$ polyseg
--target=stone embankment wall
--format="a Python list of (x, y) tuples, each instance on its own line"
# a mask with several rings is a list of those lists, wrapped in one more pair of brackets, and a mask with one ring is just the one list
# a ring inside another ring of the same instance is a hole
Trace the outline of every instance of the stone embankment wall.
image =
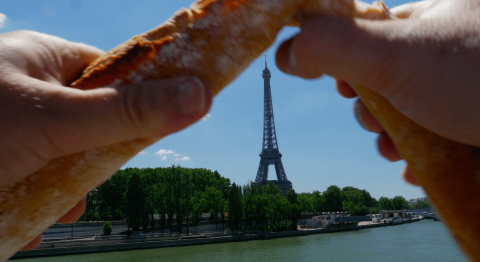
[[(330, 233), (342, 231), (358, 230), (368, 228), (390, 226), (389, 224), (364, 222), (357, 223), (349, 223), (329, 224), (326, 228), (279, 232), (262, 233), (254, 232), (232, 233), (223, 232), (221, 233), (217, 232), (207, 233), (199, 235), (183, 236), (176, 234), (167, 234), (148, 237), (144, 235), (138, 238), (114, 237), (88, 239), (81, 241), (67, 241), (44, 244), (39, 248), (27, 251), (21, 251), (14, 255), (11, 259), (24, 258), (39, 257), (80, 254), (117, 251), (124, 251), (140, 249), (182, 246), (207, 244), (264, 239), (299, 236), (323, 233)], [(417, 222), (421, 219), (413, 219), (409, 221), (404, 222)]]

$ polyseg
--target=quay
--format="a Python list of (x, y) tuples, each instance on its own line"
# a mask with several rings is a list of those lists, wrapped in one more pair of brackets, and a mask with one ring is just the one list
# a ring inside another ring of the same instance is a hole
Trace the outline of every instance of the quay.
[[(208, 244), (232, 242), (290, 237), (310, 235), (311, 234), (330, 233), (365, 229), (398, 225), (393, 223), (373, 223), (370, 221), (347, 223), (339, 223), (331, 224), (326, 227), (317, 229), (300, 229), (295, 231), (273, 232), (263, 233), (256, 231), (232, 231), (208, 232), (186, 236), (175, 233), (142, 235), (136, 236), (106, 236), (96, 237), (74, 240), (47, 242), (43, 242), (38, 248), (31, 250), (17, 252), (11, 259), (17, 259), (69, 255), (119, 251), (127, 251), (141, 249), (146, 249)], [(414, 218), (412, 219), (404, 220), (404, 223), (419, 222), (422, 218)]]

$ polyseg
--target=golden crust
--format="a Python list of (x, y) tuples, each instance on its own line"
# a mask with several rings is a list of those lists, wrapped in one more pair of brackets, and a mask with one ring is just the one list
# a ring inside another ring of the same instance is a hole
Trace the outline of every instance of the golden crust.
[(194, 75), (200, 78), (216, 94), (236, 77), (245, 68), (267, 48), (271, 45), (280, 29), (287, 24), (294, 24), (294, 20), (300, 9), (313, 13), (330, 14), (349, 17), (358, 16), (373, 19), (384, 19), (392, 16), (383, 4), (368, 5), (355, 2), (351, 0), (325, 0), (321, 1), (301, 0), (290, 1), (286, 0), (267, 1), (263, 0), (242, 0), (232, 1), (226, 0), (214, 1), (210, 0), (194, 3), (189, 10), (183, 9), (177, 12), (171, 19), (161, 26), (134, 38), (114, 49), (103, 56), (86, 69), (82, 77), (73, 83), (72, 87), (86, 89), (109, 85), (122, 85), (145, 80), (167, 78), (180, 75)]

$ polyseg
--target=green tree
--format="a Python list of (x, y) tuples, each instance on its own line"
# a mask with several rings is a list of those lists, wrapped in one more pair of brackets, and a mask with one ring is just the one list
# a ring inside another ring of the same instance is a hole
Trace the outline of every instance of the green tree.
[(365, 197), (365, 192), (357, 188), (351, 187), (344, 187), (341, 192), (342, 205), (344, 210), (348, 210), (352, 215), (357, 216), (365, 215), (369, 213), (369, 208), (364, 204), (365, 202), (364, 195)]
[(97, 206), (96, 202), (97, 194), (97, 189), (94, 189), (87, 194), (86, 205), (86, 211), (84, 215), (84, 220), (88, 220), (89, 221), (94, 220), (94, 217)]
[(202, 217), (203, 211), (204, 209), (208, 207), (208, 202), (204, 197), (204, 193), (200, 191), (196, 191), (192, 199), (193, 206), (192, 215), (191, 220), (192, 218), (192, 223), (196, 228), (200, 223), (200, 221)]
[(129, 225), (134, 231), (138, 231), (142, 223), (142, 218), (144, 214), (145, 210), (145, 197), (144, 184), (142, 178), (138, 172), (134, 172), (129, 181), (128, 184), (124, 199), (125, 200), (126, 212), (127, 221)]
[(392, 204), (390, 199), (386, 197), (380, 197), (378, 201), (378, 205), (381, 210), (392, 210)]
[(325, 208), (325, 201), (320, 191), (314, 191), (312, 193), (312, 211), (317, 212), (323, 212)]
[(166, 226), (169, 228), (170, 232), (173, 232), (173, 222), (175, 214), (175, 206), (176, 206), (175, 202), (174, 191), (176, 186), (175, 184), (175, 180), (174, 175), (172, 171), (172, 168), (169, 168), (165, 170), (163, 183), (164, 183), (164, 192), (163, 190), (164, 196), (164, 204), (166, 215)]
[(216, 230), (218, 231), (218, 226), (220, 213), (223, 212), (225, 203), (222, 192), (216, 188), (214, 187), (208, 187), (206, 190), (207, 198), (209, 201), (208, 205), (209, 207), (209, 212), (211, 217), (214, 221), (216, 226)]
[(401, 210), (405, 207), (408, 207), (408, 203), (404, 198), (400, 196), (395, 196), (391, 201), (392, 205), (392, 209), (395, 210)]
[(376, 207), (377, 202), (370, 194), (367, 190), (363, 189), (362, 191), (361, 189), (363, 196), (363, 201), (364, 199), (363, 205), (365, 205), (367, 207)]
[(254, 200), (254, 190), (251, 183), (248, 184), (243, 186), (243, 195), (244, 219), (245, 223), (248, 227), (252, 227), (255, 220), (255, 213), (256, 215), (255, 209), (256, 211)]
[(431, 208), (430, 203), (427, 201), (417, 201), (413, 206), (413, 208), (418, 209), (427, 209)]
[(184, 192), (183, 197), (184, 201), (183, 205), (185, 210), (187, 231), (186, 232), (188, 236), (189, 234), (189, 224), (190, 216), (193, 212), (194, 203), (191, 201), (194, 200), (193, 194), (194, 188), (191, 182), (191, 173), (185, 170), (186, 171), (183, 175), (183, 185), (182, 187)]
[(115, 220), (119, 220), (125, 218), (125, 208), (124, 195), (127, 188), (129, 176), (129, 172), (133, 170), (139, 171), (141, 170), (128, 168), (126, 169), (117, 171), (114, 175), (104, 182), (101, 186), (97, 187), (96, 194), (97, 192), (97, 201), (99, 213), (102, 219), (107, 220), (111, 219)]
[(172, 165), (172, 174), (173, 182), (172, 186), (173, 192), (173, 200), (175, 212), (176, 223), (178, 231), (180, 234), (182, 231), (182, 227), (184, 219), (184, 206), (182, 202), (184, 202), (183, 186), (181, 177), (182, 175), (181, 173), (182, 171), (179, 166), (176, 167)]
[(301, 211), (301, 209), (299, 205), (298, 196), (298, 195), (293, 188), (287, 192), (286, 197), (287, 200), (289, 204), (288, 212), (287, 215), (287, 219), (290, 220), (290, 228), (291, 230), (295, 230), (297, 229), (298, 221)]
[(294, 189), (290, 189), (292, 190), (287, 191), (286, 197), (290, 204), (296, 204), (300, 203), (298, 201), (298, 194), (296, 193)]
[(300, 206), (299, 204), (301, 210), (304, 214), (305, 222), (306, 224), (306, 217), (307, 217), (306, 213), (312, 210), (312, 201), (310, 195), (307, 193), (302, 193), (298, 195), (298, 200), (300, 204)]
[(326, 191), (323, 194), (325, 201), (326, 210), (331, 212), (332, 211), (342, 211), (343, 209), (342, 200), (340, 196), (341, 191), (339, 187), (333, 185), (329, 187), (328, 187)]
[(161, 233), (164, 233), (164, 231), (166, 224), (167, 204), (168, 200), (166, 199), (169, 195), (167, 193), (167, 185), (165, 175), (165, 169), (157, 169), (156, 171), (158, 179), (156, 190), (157, 188), (156, 201), (156, 208), (159, 215), (159, 224), (161, 231)]
[(242, 193), (241, 187), (236, 185), (236, 183), (233, 183), (230, 188), (229, 191), (227, 202), (228, 209), (228, 213), (227, 222), (235, 229), (240, 229), (240, 224), (243, 217)]
[(216, 186), (220, 191), (224, 200), (224, 204), (223, 205), (221, 213), (220, 211), (220, 216), (222, 220), (223, 230), (225, 230), (225, 225), (226, 219), (225, 214), (226, 202), (228, 198), (230, 185), (230, 180), (227, 178), (222, 177), (218, 172), (219, 171), (215, 171), (214, 170), (213, 175), (216, 181)]
[(103, 234), (106, 235), (110, 235), (112, 231), (112, 227), (111, 222), (107, 221), (104, 224), (102, 230), (103, 228)]

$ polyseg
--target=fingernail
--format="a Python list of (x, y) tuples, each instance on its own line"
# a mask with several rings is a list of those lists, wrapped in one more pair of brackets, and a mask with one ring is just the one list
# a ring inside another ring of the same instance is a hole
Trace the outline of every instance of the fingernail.
[(191, 78), (190, 80), (179, 85), (178, 94), (177, 93), (179, 106), (182, 114), (187, 115), (191, 115), (196, 114), (205, 110), (205, 99), (206, 101), (204, 86), (201, 81), (197, 78)]
[(360, 113), (360, 105), (358, 101), (357, 100), (354, 104), (354, 113), (357, 120), (360, 124), (365, 130), (370, 131), (363, 118)]
[(416, 186), (420, 186), (416, 178), (413, 174), (413, 173), (408, 165), (405, 165), (401, 171), (400, 174), (401, 178), (405, 181), (412, 185)]

